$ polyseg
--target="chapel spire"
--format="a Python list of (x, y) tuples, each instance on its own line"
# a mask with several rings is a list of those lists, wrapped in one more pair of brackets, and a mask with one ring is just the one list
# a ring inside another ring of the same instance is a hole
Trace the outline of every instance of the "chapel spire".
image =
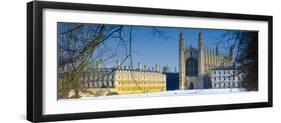
[(198, 36), (198, 49), (201, 50), (202, 49), (203, 51), (203, 41), (201, 29)]
[(184, 41), (184, 36), (183, 32), (180, 33), (179, 44), (179, 88), (180, 90), (184, 90), (185, 88), (185, 61), (184, 52), (185, 48)]
[(218, 44), (217, 46), (216, 44), (216, 54), (218, 57), (219, 53)]

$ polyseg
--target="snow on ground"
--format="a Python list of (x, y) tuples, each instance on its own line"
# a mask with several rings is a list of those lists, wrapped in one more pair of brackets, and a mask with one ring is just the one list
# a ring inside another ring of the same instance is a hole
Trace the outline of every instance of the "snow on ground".
[[(163, 92), (144, 93), (136, 94), (130, 94), (116, 95), (100, 96), (94, 97), (96, 96), (83, 97), (79, 99), (108, 99), (121, 98), (144, 97), (149, 96), (147, 97), (165, 96), (175, 96), (192, 95), (203, 95), (220, 94), (237, 93), (245, 92), (247, 91), (243, 88), (229, 88), (227, 89), (206, 89), (182, 90), (167, 91)], [(78, 100), (76, 99), (61, 99), (64, 100)]]

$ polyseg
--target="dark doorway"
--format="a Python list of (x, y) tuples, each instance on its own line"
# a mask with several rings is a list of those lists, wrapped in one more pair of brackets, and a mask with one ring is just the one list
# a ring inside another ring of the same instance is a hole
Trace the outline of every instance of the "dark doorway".
[(205, 89), (212, 88), (211, 79), (208, 75), (205, 75), (203, 78), (203, 88)]
[(189, 89), (194, 89), (194, 85), (193, 82), (191, 82), (188, 88)]

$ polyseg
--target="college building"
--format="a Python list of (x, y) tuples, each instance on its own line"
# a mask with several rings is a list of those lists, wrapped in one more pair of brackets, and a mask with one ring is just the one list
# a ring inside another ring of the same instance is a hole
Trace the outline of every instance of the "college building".
[(230, 66), (220, 66), (222, 67), (218, 67), (213, 69), (212, 70), (211, 74), (212, 88), (238, 88), (242, 87), (243, 80), (245, 79), (245, 71), (240, 70), (238, 67)]
[[(119, 62), (117, 60), (117, 64), (116, 67), (110, 68), (100, 68), (100, 66), (98, 62), (96, 65), (95, 70), (91, 70), (91, 68), (88, 68), (82, 72), (82, 75), (80, 79), (80, 83), (83, 83), (84, 88), (101, 88), (110, 90), (106, 93), (128, 94), (140, 93), (155, 92), (159, 92), (166, 91), (166, 75), (162, 73), (160, 69), (160, 65), (156, 65), (155, 67), (149, 68), (148, 69), (145, 65), (143, 69), (142, 66), (139, 62), (139, 67), (135, 69), (131, 67), (124, 66), (123, 68), (121, 67)], [(68, 70), (63, 70), (66, 71)]]
[(233, 48), (230, 48), (229, 53), (227, 54), (223, 54), (219, 51), (218, 46), (214, 49), (209, 49), (204, 47), (203, 42), (203, 36), (202, 32), (199, 32), (198, 39), (198, 47), (196, 48), (191, 45), (187, 47), (188, 46), (185, 46), (184, 34), (180, 32), (179, 45), (179, 88), (180, 90), (193, 89), (202, 89), (211, 88), (211, 70), (214, 68), (221, 66), (232, 66), (233, 62)]

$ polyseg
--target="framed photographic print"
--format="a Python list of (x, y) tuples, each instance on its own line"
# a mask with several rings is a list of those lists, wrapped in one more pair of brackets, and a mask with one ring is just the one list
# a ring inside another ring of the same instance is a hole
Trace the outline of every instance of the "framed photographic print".
[(272, 107), (272, 16), (223, 13), (148, 8), (72, 3), (34, 1), (27, 4), (27, 120), (35, 122), (100, 118), (145, 115), (192, 112), (205, 111), (265, 107)]

